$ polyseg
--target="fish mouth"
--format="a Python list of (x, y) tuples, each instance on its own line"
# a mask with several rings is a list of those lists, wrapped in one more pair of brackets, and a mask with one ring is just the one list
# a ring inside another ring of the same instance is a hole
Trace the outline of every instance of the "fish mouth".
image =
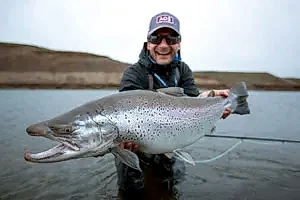
[(29, 149), (28, 151), (27, 149), (24, 154), (24, 158), (26, 161), (35, 162), (54, 162), (55, 158), (58, 158), (63, 155), (68, 151), (70, 150), (73, 151), (69, 147), (63, 144), (61, 144), (47, 150), (37, 153), (30, 153)]
[(59, 143), (61, 143), (47, 150), (42, 151), (37, 153), (31, 153), (29, 149), (24, 152), (24, 158), (26, 161), (40, 163), (45, 163), (58, 162), (70, 159), (81, 153), (80, 148), (78, 145), (71, 140), (63, 137), (56, 137), (51, 134), (46, 134), (42, 132), (39, 132), (27, 131), (30, 136), (35, 136), (44, 137), (53, 141), (55, 141)]
[(26, 150), (24, 153), (24, 158), (26, 161), (40, 163), (45, 163), (58, 162), (70, 159), (78, 154), (80, 154), (80, 148), (73, 146), (74, 147), (70, 147), (70, 145), (66, 145), (65, 143), (61, 143), (61, 144), (55, 146), (47, 150), (42, 151), (37, 153), (31, 153), (30, 150)]

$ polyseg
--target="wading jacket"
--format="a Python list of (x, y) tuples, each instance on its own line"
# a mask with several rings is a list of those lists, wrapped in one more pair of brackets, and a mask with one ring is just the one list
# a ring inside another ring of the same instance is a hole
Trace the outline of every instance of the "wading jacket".
[[(124, 71), (122, 79), (121, 79), (119, 91), (142, 89), (146, 90), (151, 89), (156, 89), (166, 87), (173, 87), (175, 86), (184, 88), (184, 93), (189, 96), (198, 96), (199, 92), (195, 84), (192, 72), (188, 65), (179, 59), (173, 60), (170, 64), (166, 65), (159, 65), (154, 62), (150, 57), (146, 47), (147, 43), (144, 43), (143, 48), (139, 56), (138, 62), (134, 64), (127, 67)], [(153, 86), (153, 88), (150, 87)]]
[[(139, 56), (138, 62), (126, 68), (121, 79), (119, 91), (123, 91), (140, 89), (147, 90), (156, 89), (166, 87), (172, 87), (177, 86), (183, 88), (186, 95), (191, 96), (198, 96), (199, 92), (194, 82), (191, 69), (185, 63), (180, 60), (180, 53), (179, 55), (179, 59), (175, 59), (168, 65), (159, 65), (152, 61), (146, 48), (146, 42)], [(177, 160), (175, 163), (175, 158), (171, 159), (167, 158), (164, 154), (153, 155), (140, 152), (137, 152), (141, 164), (141, 168), (147, 168), (147, 166), (151, 166), (161, 174), (154, 178), (162, 182), (163, 183), (167, 183), (168, 187), (185, 179), (185, 166), (182, 160)], [(144, 188), (144, 176), (153, 177), (152, 170), (149, 175), (147, 172), (143, 173), (129, 167), (116, 158), (115, 158), (118, 177), (118, 186), (124, 190)]]

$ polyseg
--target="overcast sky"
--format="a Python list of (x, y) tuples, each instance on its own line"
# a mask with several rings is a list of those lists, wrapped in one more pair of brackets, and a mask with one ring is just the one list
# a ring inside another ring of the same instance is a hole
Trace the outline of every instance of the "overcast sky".
[(147, 33), (150, 19), (154, 15), (163, 11), (169, 12), (178, 17), (181, 23), (182, 43), (182, 58), (194, 71), (203, 70), (268, 72), (281, 77), (300, 77), (300, 1), (296, 0), (192, 0), (185, 1), (181, 0), (166, 1), (158, 0), (143, 1), (123, 0), (15, 0), (0, 0), (0, 41), (5, 42), (22, 43), (41, 46), (57, 50), (79, 51), (105, 55), (118, 60), (131, 63), (136, 62)]

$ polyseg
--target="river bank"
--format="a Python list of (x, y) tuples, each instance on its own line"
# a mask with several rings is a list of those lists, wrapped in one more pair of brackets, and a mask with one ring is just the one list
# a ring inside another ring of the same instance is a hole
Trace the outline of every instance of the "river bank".
[[(30, 45), (7, 43), (0, 43), (0, 88), (4, 89), (9, 88), (48, 89), (91, 89), (118, 88), (121, 77), (124, 70), (131, 63), (124, 63), (105, 56), (98, 55), (81, 52), (73, 52), (59, 51)], [(198, 71), (194, 73), (196, 83), (199, 88), (214, 89), (228, 88), (234, 83), (240, 81), (246, 81), (249, 90), (269, 90), (292, 91), (300, 91), (300, 79), (296, 78), (284, 78), (278, 77), (269, 73), (239, 72)]]

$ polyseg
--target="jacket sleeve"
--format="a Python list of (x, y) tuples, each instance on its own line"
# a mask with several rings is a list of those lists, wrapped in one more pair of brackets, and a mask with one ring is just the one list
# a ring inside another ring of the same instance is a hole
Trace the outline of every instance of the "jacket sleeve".
[(119, 90), (121, 93), (121, 91), (134, 90), (141, 89), (145, 89), (145, 86), (142, 84), (146, 81), (141, 79), (143, 78), (142, 77), (138, 71), (133, 64), (124, 70), (122, 78), (121, 78)]
[(186, 95), (190, 96), (194, 96), (194, 97), (199, 95), (200, 93), (195, 83), (192, 71), (188, 65), (183, 62), (182, 63), (180, 73), (180, 79), (179, 86), (183, 88)]

